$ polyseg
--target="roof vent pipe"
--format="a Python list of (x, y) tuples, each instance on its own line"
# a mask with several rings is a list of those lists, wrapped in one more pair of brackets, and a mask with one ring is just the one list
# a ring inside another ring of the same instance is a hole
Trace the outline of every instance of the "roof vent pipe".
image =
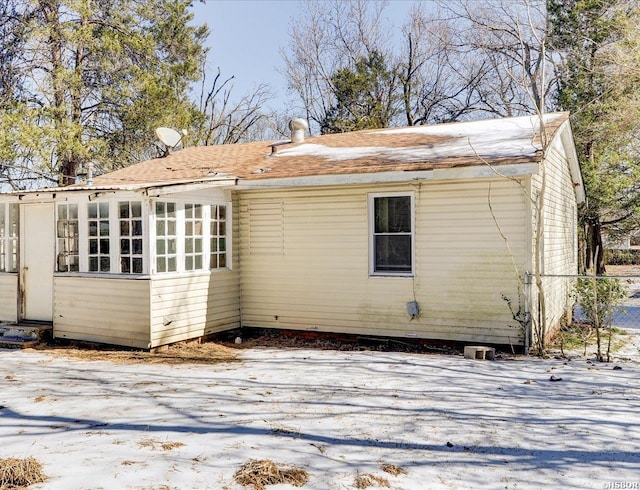
[(294, 143), (300, 143), (304, 141), (304, 137), (305, 133), (308, 128), (308, 124), (307, 121), (301, 118), (293, 118), (289, 123), (289, 128), (291, 131), (291, 141)]

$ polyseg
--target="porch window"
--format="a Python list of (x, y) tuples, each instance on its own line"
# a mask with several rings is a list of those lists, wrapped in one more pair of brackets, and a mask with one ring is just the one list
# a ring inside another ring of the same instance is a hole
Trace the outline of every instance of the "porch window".
[(0, 204), (0, 272), (17, 272), (18, 242), (19, 218), (19, 208), (18, 204)]
[(78, 214), (78, 204), (59, 204), (57, 207), (57, 221), (56, 225), (57, 233), (57, 270), (60, 272), (75, 272), (79, 271), (79, 237)]
[(177, 269), (177, 227), (176, 206), (176, 202), (156, 202), (155, 207), (156, 229), (156, 268), (157, 272), (175, 272)]
[(227, 223), (226, 220), (226, 206), (222, 205), (210, 205), (210, 269), (225, 268), (227, 263), (226, 230)]
[(120, 240), (119, 255), (120, 253), (120, 273), (128, 273), (139, 274), (143, 272), (143, 237), (142, 204), (140, 201), (127, 201), (118, 203), (119, 216)]
[(88, 229), (88, 248), (89, 272), (110, 272), (111, 268), (110, 253), (110, 234), (109, 211), (109, 202), (103, 202), (101, 203), (89, 203), (87, 209), (88, 215), (87, 219)]
[(371, 196), (370, 201), (371, 236), (372, 274), (408, 275), (413, 272), (413, 200), (411, 194), (392, 194), (394, 195)]
[(185, 270), (188, 271), (203, 269), (204, 256), (203, 247), (203, 206), (200, 204), (185, 204), (184, 212), (185, 218)]

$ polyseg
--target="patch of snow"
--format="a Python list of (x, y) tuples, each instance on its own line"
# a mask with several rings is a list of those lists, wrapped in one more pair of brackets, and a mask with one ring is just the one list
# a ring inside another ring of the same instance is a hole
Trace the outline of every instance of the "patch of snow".
[[(322, 158), (331, 161), (343, 161), (362, 158), (376, 158), (409, 163), (449, 157), (472, 157), (478, 155), (487, 158), (530, 156), (535, 155), (541, 148), (540, 144), (534, 142), (534, 136), (539, 133), (539, 119), (535, 116), (520, 117), (434, 125), (430, 125), (372, 131), (371, 134), (384, 135), (418, 134), (428, 136), (450, 136), (449, 140), (431, 145), (400, 147), (373, 146), (369, 147), (331, 147), (319, 144), (307, 143), (291, 148), (281, 150), (274, 156), (281, 157), (310, 156)], [(545, 114), (544, 119), (545, 123), (552, 122), (560, 114)]]
[[(304, 490), (350, 489), (357, 473), (370, 473), (387, 479), (395, 489), (522, 488), (603, 488), (611, 482), (640, 482), (640, 364), (633, 362), (617, 362), (621, 368), (579, 360), (519, 358), (490, 361), (467, 360), (460, 356), (373, 352), (347, 352), (294, 349), (242, 349), (240, 362), (205, 365), (114, 364), (106, 361), (91, 362), (52, 356), (44, 352), (0, 350), (3, 371), (0, 398), (0, 457), (36, 457), (50, 479), (29, 489), (187, 488), (241, 490), (232, 475), (249, 459), (268, 459), (305, 468), (311, 474)], [(380, 470), (383, 463), (397, 464), (408, 473), (394, 477)], [(552, 374), (563, 381), (550, 382)]]

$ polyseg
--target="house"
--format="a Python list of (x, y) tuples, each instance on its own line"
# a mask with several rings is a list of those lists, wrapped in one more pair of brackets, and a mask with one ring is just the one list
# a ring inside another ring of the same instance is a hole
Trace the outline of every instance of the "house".
[(540, 274), (574, 274), (577, 269), (576, 208), (585, 198), (567, 113), (545, 114), (543, 126), (537, 117), (523, 117), (324, 135), (297, 142), (255, 143), (187, 148), (68, 187), (0, 194), (0, 321), (51, 321), (55, 337), (149, 349), (238, 327), (253, 327), (510, 345), (526, 348), (533, 336), (530, 322), (517, 322), (506, 301), (524, 304), (528, 316), (536, 318), (541, 293), (545, 295), (548, 325), (555, 326), (570, 306), (565, 286), (538, 289), (524, 274), (535, 271), (536, 247), (540, 247)]

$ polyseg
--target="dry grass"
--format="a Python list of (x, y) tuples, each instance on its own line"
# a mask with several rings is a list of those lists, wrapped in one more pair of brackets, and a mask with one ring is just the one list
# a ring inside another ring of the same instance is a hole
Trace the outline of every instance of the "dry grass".
[(237, 483), (247, 486), (252, 485), (255, 490), (265, 490), (265, 485), (272, 485), (284, 483), (290, 484), (296, 487), (301, 487), (307, 483), (309, 475), (306, 470), (290, 465), (284, 465), (276, 463), (270, 460), (251, 460), (246, 463), (234, 474), (234, 478)]
[(154, 364), (180, 364), (184, 363), (207, 364), (215, 364), (223, 362), (230, 362), (238, 360), (238, 354), (237, 350), (212, 342), (181, 342), (169, 346), (166, 351), (153, 353), (142, 351), (128, 350), (96, 345), (48, 346), (38, 348), (54, 355), (88, 361), (109, 361), (119, 363)]
[(357, 474), (354, 480), (353, 487), (360, 489), (365, 489), (369, 487), (375, 486), (379, 487), (390, 488), (390, 482), (385, 478), (376, 476), (376, 475), (365, 473), (365, 474)]
[(0, 458), (0, 489), (7, 489), (22, 488), (37, 483), (45, 482), (46, 478), (43, 472), (41, 464), (34, 458), (27, 458), (23, 459), (15, 458)]
[(170, 441), (163, 442), (156, 439), (145, 439), (137, 443), (139, 447), (147, 447), (153, 449), (161, 448), (163, 450), (168, 451), (184, 446), (185, 444), (181, 442), (168, 442)]
[(381, 465), (381, 470), (394, 476), (404, 475), (407, 474), (407, 471), (397, 465), (385, 463)]

